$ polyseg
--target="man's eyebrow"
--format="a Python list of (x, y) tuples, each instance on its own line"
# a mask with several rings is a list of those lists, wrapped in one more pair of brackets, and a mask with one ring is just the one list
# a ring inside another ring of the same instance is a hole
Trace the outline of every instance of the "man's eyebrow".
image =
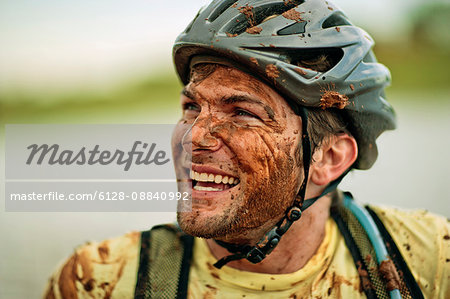
[(235, 96), (225, 97), (221, 99), (221, 100), (223, 104), (228, 104), (239, 103), (244, 102), (257, 104), (263, 107), (268, 117), (273, 121), (275, 121), (274, 115), (274, 111), (267, 105), (263, 102), (255, 98), (243, 95), (233, 95)]
[(231, 104), (243, 102), (253, 103), (258, 104), (262, 106), (265, 106), (265, 104), (261, 101), (252, 97), (251, 97), (244, 95), (232, 95), (234, 96), (223, 97), (220, 101), (224, 104)]

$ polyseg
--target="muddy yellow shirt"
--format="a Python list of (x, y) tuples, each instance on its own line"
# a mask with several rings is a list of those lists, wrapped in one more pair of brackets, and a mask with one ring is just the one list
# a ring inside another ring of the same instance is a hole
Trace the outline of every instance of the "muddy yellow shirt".
[[(256, 273), (237, 270), (226, 266), (219, 270), (212, 266), (216, 261), (209, 251), (205, 240), (195, 238), (193, 261), (191, 265), (188, 292), (190, 298), (347, 298), (366, 298), (361, 290), (359, 277), (352, 258), (334, 221), (329, 219), (326, 225), (325, 238), (315, 254), (302, 269), (294, 273), (277, 275)], [(137, 272), (140, 246), (138, 233), (131, 233), (119, 238), (108, 240), (101, 243), (91, 243), (78, 248), (75, 253), (51, 279), (46, 292), (46, 298), (133, 298)], [(450, 298), (450, 227), (447, 219), (422, 211), (407, 212), (386, 208), (373, 208), (388, 229), (416, 279), (426, 298)]]

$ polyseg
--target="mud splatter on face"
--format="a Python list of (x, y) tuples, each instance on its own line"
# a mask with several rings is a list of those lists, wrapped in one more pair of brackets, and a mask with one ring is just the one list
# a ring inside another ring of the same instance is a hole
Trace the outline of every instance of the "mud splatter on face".
[(333, 89), (334, 87), (332, 86), (325, 89), (322, 89), (322, 98), (321, 96), (319, 107), (323, 109), (332, 108), (344, 109), (349, 103), (348, 98), (346, 95), (341, 94)]
[[(241, 191), (237, 198), (241, 205), (229, 209), (230, 215), (234, 215), (234, 219), (230, 219), (229, 225), (220, 233), (227, 235), (242, 235), (246, 229), (254, 229), (264, 225), (268, 220), (277, 221), (291, 203), (295, 195), (297, 190), (291, 187), (299, 184), (291, 174), (296, 168), (296, 164), (291, 156), (291, 149), (293, 144), (273, 137), (275, 131), (271, 130), (240, 127), (234, 128), (229, 127), (230, 124), (225, 124), (221, 127), (217, 127), (215, 132), (236, 155), (235, 161), (240, 171)], [(229, 138), (232, 131), (237, 138)]]
[[(181, 227), (185, 232), (199, 237), (220, 239), (226, 241), (241, 242), (256, 241), (265, 231), (282, 217), (288, 207), (292, 204), (301, 182), (302, 174), (296, 154), (300, 138), (298, 133), (301, 128), (301, 120), (291, 109), (284, 99), (268, 86), (252, 77), (235, 69), (219, 66), (210, 76), (199, 83), (190, 83), (187, 87), (196, 90), (195, 104), (198, 105), (198, 113), (193, 120), (186, 121), (191, 125), (193, 150), (192, 155), (193, 167), (201, 165), (219, 169), (239, 179), (240, 183), (234, 187), (218, 195), (214, 194), (209, 198), (196, 204), (194, 199), (192, 213), (178, 213), (178, 220)], [(225, 100), (240, 94), (244, 94), (257, 101), (243, 102), (234, 102)], [(180, 137), (184, 134), (176, 131), (187, 130), (182, 127), (183, 121), (180, 121), (173, 138), (173, 146), (181, 142)], [(210, 138), (216, 142), (212, 147), (198, 145)]]
[(266, 111), (268, 115), (271, 120), (275, 121), (275, 117), (274, 119), (275, 114), (271, 107), (267, 106), (264, 106), (264, 110)]

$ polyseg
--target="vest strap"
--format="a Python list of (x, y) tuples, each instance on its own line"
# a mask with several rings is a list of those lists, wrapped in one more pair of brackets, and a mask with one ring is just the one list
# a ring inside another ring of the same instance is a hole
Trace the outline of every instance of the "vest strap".
[(135, 297), (140, 299), (149, 298), (187, 298), (189, 271), (192, 255), (192, 250), (194, 238), (186, 234), (176, 225), (160, 225), (154, 227), (149, 231), (145, 231), (141, 233), (141, 243), (140, 258), (137, 282), (135, 290)]
[(350, 210), (342, 205), (337, 205), (332, 208), (331, 215), (338, 227), (352, 256), (356, 268), (360, 277), (361, 288), (369, 299), (374, 299), (378, 298), (382, 299), (386, 299), (390, 298), (384, 282), (379, 274), (375, 256), (375, 252), (364, 230), (358, 221), (356, 217), (352, 214)]
[[(360, 278), (362, 288), (368, 298), (389, 298), (392, 293), (387, 290), (385, 278), (380, 270), (377, 262), (375, 249), (363, 226), (350, 209), (342, 204), (342, 199), (338, 198), (338, 203), (332, 206), (331, 214), (343, 236), (347, 246), (352, 256)], [(370, 207), (366, 206), (366, 214), (375, 224), (378, 229), (383, 246), (385, 246), (389, 258), (392, 262), (394, 272), (399, 279), (398, 293), (400, 297), (409, 299), (416, 298), (424, 298), (420, 289), (410, 270), (392, 238), (377, 215)], [(347, 195), (351, 197), (347, 192)]]
[(423, 299), (424, 297), (422, 292), (410, 270), (405, 261), (396, 244), (382, 222), (377, 215), (369, 206), (365, 206), (366, 209), (372, 217), (379, 230), (386, 245), (389, 254), (398, 272), (403, 274), (401, 277), (404, 283), (400, 286), (407, 289), (404, 290), (400, 290), (402, 294), (405, 293), (410, 293), (410, 298), (419, 299)]

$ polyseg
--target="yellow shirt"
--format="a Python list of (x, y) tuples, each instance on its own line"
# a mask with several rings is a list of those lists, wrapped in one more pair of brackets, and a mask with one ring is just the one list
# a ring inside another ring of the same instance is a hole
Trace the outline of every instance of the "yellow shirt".
[[(211, 266), (217, 261), (210, 252), (205, 240), (196, 238), (194, 246), (193, 261), (191, 265), (188, 290), (188, 298), (338, 298), (365, 298), (365, 294), (361, 291), (359, 277), (352, 258), (334, 221), (330, 218), (326, 224), (325, 238), (315, 254), (303, 268), (293, 273), (276, 275), (241, 271), (225, 266), (220, 270)], [(92, 243), (80, 247), (58, 272), (51, 278), (46, 294), (46, 298), (133, 298), (138, 264), (140, 245), (137, 232), (100, 243)], [(449, 222), (443, 218), (424, 211), (407, 212), (395, 209), (373, 207), (389, 231), (406, 261), (426, 298), (450, 298), (450, 229)]]
[(302, 269), (294, 273), (274, 275), (242, 271), (226, 266), (219, 270), (212, 266), (217, 261), (211, 254), (205, 240), (196, 239), (194, 247), (194, 258), (190, 273), (189, 298), (261, 298), (263, 292), (264, 298), (326, 298), (340, 293), (343, 298), (365, 298), (364, 294), (360, 293), (359, 278), (351, 256), (346, 253), (346, 247), (333, 220), (327, 220), (325, 238), (315, 254)]

